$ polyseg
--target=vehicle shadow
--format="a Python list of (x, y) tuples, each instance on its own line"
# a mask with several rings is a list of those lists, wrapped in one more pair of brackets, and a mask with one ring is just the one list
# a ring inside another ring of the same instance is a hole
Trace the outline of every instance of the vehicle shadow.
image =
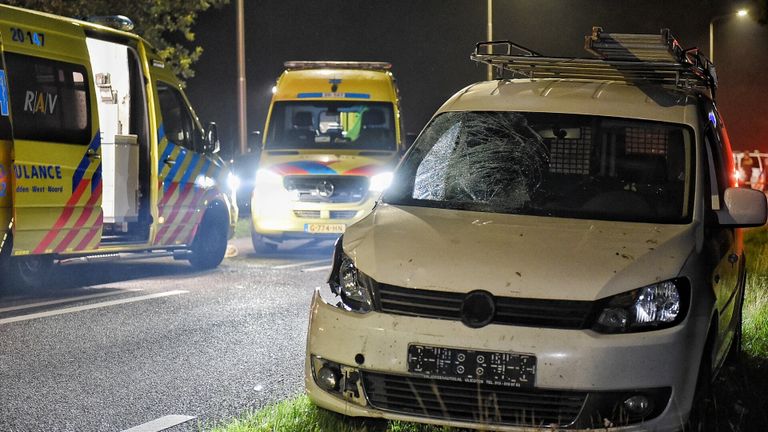
[(317, 241), (292, 240), (282, 243), (275, 251), (265, 252), (255, 252), (252, 247), (240, 248), (239, 256), (243, 258), (252, 259), (285, 260), (297, 261), (306, 260), (317, 260), (326, 259), (330, 262), (333, 252), (334, 242), (329, 240)]
[[(169, 277), (188, 276), (200, 273), (185, 262), (178, 262), (167, 260), (148, 259), (148, 260), (126, 262), (122, 261), (91, 263), (80, 263), (61, 265), (55, 265), (48, 276), (48, 281), (43, 287), (32, 289), (13, 286), (7, 287), (0, 293), (0, 298), (4, 301), (12, 301), (32, 298), (48, 300), (93, 293), (92, 286), (156, 277)], [(103, 287), (98, 292), (120, 291), (120, 288)]]

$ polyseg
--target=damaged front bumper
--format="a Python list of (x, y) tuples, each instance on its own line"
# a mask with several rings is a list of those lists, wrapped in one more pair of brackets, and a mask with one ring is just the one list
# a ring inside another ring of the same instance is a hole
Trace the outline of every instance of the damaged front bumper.
[[(680, 431), (690, 405), (696, 378), (698, 359), (682, 342), (694, 337), (692, 327), (683, 325), (674, 328), (638, 334), (604, 335), (588, 330), (568, 330), (490, 325), (481, 329), (471, 329), (458, 322), (401, 316), (373, 312), (365, 314), (349, 313), (326, 303), (317, 291), (312, 302), (305, 369), (305, 382), (308, 395), (319, 406), (350, 416), (376, 417), (460, 427), (482, 428), (487, 430), (518, 431), (549, 429), (584, 430), (609, 427), (618, 431)], [(411, 344), (504, 352), (531, 353), (538, 359), (534, 389), (525, 389), (437, 380), (408, 372), (408, 348)], [(621, 409), (625, 400), (639, 395), (656, 405), (646, 417), (634, 417)]]

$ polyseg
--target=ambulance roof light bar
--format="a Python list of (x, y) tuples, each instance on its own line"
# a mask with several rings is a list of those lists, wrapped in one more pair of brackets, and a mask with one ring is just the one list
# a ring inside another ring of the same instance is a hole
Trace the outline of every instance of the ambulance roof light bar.
[[(477, 43), (470, 58), (475, 61), (488, 64), (497, 69), (497, 78), (503, 78), (504, 71), (511, 72), (513, 78), (562, 78), (617, 81), (621, 82), (655, 84), (707, 91), (714, 97), (717, 81), (714, 66), (697, 48), (684, 49), (666, 28), (657, 35), (604, 33), (600, 27), (594, 27), (591, 36), (586, 37), (585, 48), (600, 58), (545, 57), (509, 41), (494, 41)], [(512, 55), (512, 49), (523, 53), (523, 55)]]
[(320, 69), (353, 69), (376, 70), (386, 71), (391, 69), (391, 63), (385, 62), (344, 61), (288, 61), (283, 64), (286, 69), (293, 70)]
[(129, 18), (125, 16), (121, 15), (113, 15), (111, 16), (91, 16), (86, 19), (89, 22), (112, 28), (118, 30), (129, 32), (134, 29), (134, 25), (133, 21)]

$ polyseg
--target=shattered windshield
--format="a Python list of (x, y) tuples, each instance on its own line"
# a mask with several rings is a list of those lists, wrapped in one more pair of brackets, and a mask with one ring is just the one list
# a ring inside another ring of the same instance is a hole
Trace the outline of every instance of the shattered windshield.
[(310, 149), (375, 150), (394, 151), (396, 147), (395, 138), (395, 125), (392, 104), (384, 102), (338, 101), (321, 101), (276, 102), (273, 107), (270, 119), (266, 147), (270, 149)]
[(692, 184), (692, 132), (685, 126), (646, 121), (581, 115), (505, 112), (448, 112), (436, 117), (421, 135), (397, 172), (395, 183), (383, 197), (386, 203), (490, 212), (625, 221), (680, 223), (690, 220)]

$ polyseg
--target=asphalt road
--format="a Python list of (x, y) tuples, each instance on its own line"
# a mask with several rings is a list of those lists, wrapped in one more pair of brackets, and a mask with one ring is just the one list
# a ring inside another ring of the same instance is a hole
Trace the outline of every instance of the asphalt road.
[(52, 286), (40, 293), (17, 293), (0, 297), (0, 431), (123, 431), (164, 417), (170, 424), (184, 416), (195, 418), (169, 431), (206, 429), (250, 409), (256, 409), (303, 391), (303, 360), (309, 303), (313, 290), (325, 282), (333, 245), (293, 245), (269, 256), (256, 256), (247, 239), (235, 241), (240, 253), (212, 271), (196, 272), (186, 262), (164, 259), (58, 266)]

